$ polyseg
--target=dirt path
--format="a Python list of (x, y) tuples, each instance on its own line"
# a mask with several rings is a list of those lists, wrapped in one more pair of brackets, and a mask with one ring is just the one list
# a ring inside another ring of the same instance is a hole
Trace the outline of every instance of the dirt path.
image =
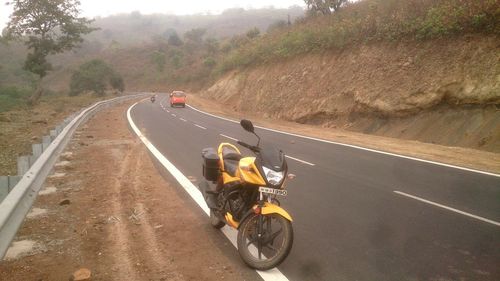
[(69, 280), (71, 274), (81, 268), (89, 269), (94, 280), (253, 280), (256, 276), (254, 272), (243, 265), (237, 253), (221, 233), (211, 228), (207, 219), (182, 192), (178, 187), (165, 181), (158, 173), (142, 143), (129, 131), (124, 115), (128, 105), (122, 105), (100, 113), (78, 131), (55, 169), (55, 173), (48, 179), (34, 206), (30, 218), (26, 219), (16, 238), (16, 248), (26, 247), (27, 252), (16, 253), (11, 250), (6, 260), (0, 262), (0, 280)]

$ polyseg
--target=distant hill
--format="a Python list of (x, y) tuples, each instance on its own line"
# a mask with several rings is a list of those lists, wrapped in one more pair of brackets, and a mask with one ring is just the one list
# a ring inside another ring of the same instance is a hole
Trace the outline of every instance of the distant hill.
[(194, 28), (203, 28), (207, 30), (205, 37), (223, 38), (246, 32), (250, 28), (257, 27), (261, 32), (265, 32), (270, 25), (278, 21), (287, 21), (289, 15), (292, 22), (298, 18), (304, 16), (305, 10), (301, 7), (297, 6), (293, 6), (287, 9), (277, 9), (273, 8), (255, 9), (247, 10), (238, 8), (226, 10), (221, 14), (217, 15), (186, 15), (182, 16), (161, 14), (143, 15), (138, 12), (133, 12), (129, 14), (123, 14), (102, 18), (97, 18), (93, 25), (101, 29), (87, 36), (88, 41), (110, 42), (115, 41), (121, 44), (130, 45), (134, 45), (146, 43), (153, 40), (158, 36), (166, 38), (173, 30), (180, 36), (186, 32)]
[[(182, 39), (184, 33), (195, 28), (207, 29), (203, 38), (214, 38), (221, 39), (244, 33), (251, 28), (257, 27), (261, 33), (265, 33), (269, 26), (279, 21), (286, 22), (289, 15), (291, 23), (304, 16), (305, 12), (303, 8), (298, 6), (293, 6), (287, 9), (264, 8), (260, 9), (229, 9), (218, 15), (186, 15), (182, 16), (161, 14), (145, 15), (135, 12), (99, 18), (94, 21), (93, 26), (100, 29), (86, 36), (81, 47), (70, 52), (48, 58), (54, 63), (54, 71), (46, 78), (50, 81), (47, 86), (60, 90), (67, 87), (67, 72), (75, 69), (80, 62), (97, 57), (112, 60), (111, 56), (119, 50), (123, 59), (127, 60), (127, 54), (135, 53), (145, 57), (140, 63), (147, 62), (150, 50), (156, 41), (165, 41), (173, 31)], [(23, 71), (22, 67), (26, 53), (24, 46), (14, 43), (7, 45), (0, 42), (0, 86), (13, 85), (29, 85), (34, 77), (29, 73)], [(59, 76), (65, 77), (62, 82)]]

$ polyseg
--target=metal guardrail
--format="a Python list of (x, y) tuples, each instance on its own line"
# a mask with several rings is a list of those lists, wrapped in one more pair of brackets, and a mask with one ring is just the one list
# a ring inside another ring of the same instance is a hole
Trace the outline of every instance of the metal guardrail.
[(68, 119), (67, 124), (64, 128), (60, 128), (60, 132), (46, 148), (43, 152), (22, 177), (19, 181), (0, 204), (0, 261), (4, 257), (10, 244), (35, 200), (46, 178), (51, 172), (56, 161), (62, 151), (70, 140), (72, 135), (81, 124), (85, 122), (97, 112), (114, 104), (120, 102), (130, 99), (148, 95), (149, 94), (137, 94), (119, 97), (104, 101), (99, 102), (83, 110), (75, 116), (72, 120)]

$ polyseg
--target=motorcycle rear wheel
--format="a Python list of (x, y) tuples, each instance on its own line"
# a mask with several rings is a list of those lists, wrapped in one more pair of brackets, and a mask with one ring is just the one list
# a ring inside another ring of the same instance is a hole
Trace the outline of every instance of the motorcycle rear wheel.
[[(284, 261), (290, 252), (293, 244), (293, 229), (290, 221), (278, 214), (270, 214), (266, 215), (254, 214), (243, 221), (239, 229), (237, 238), (238, 252), (245, 263), (252, 268), (259, 270), (267, 270), (276, 267)], [(262, 217), (262, 236), (258, 239), (258, 233), (259, 217)], [(273, 223), (275, 230), (273, 230)], [(280, 226), (278, 230), (275, 229)], [(278, 239), (277, 243), (274, 242)]]

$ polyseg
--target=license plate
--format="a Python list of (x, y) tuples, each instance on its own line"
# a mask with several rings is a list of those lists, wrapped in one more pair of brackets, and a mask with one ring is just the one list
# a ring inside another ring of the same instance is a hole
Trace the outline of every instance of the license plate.
[(262, 192), (272, 194), (283, 196), (287, 196), (287, 190), (277, 189), (265, 187), (259, 187), (259, 191)]

